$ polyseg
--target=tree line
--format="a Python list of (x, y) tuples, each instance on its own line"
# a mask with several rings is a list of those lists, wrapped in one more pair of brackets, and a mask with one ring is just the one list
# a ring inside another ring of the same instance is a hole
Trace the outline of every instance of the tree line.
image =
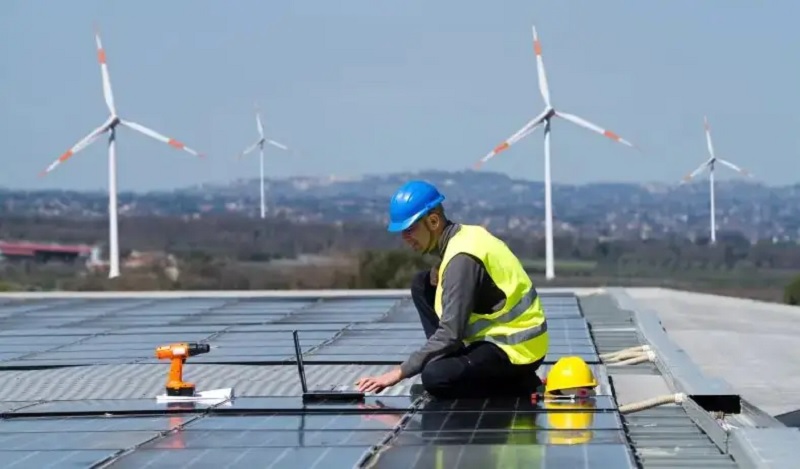
[[(431, 260), (414, 254), (404, 247), (398, 237), (386, 232), (383, 226), (365, 223), (326, 224), (322, 223), (299, 223), (280, 218), (255, 219), (234, 215), (215, 215), (199, 217), (163, 217), (155, 216), (123, 217), (120, 221), (120, 245), (123, 256), (133, 250), (170, 252), (178, 259), (181, 275), (177, 282), (170, 281), (157, 266), (130, 273), (112, 283), (100, 275), (78, 274), (67, 266), (14, 265), (4, 267), (5, 288), (117, 289), (166, 289), (377, 288), (399, 288), (407, 286), (413, 273), (430, 265)], [(753, 244), (738, 233), (720, 233), (714, 246), (706, 239), (690, 240), (674, 236), (656, 239), (592, 239), (577, 237), (557, 237), (554, 241), (558, 285), (624, 284), (669, 285), (703, 288), (709, 291), (753, 291), (749, 296), (788, 302), (800, 300), (800, 280), (792, 283), (800, 269), (800, 251), (795, 243), (775, 243), (765, 240)], [(9, 217), (0, 220), (0, 239), (107, 245), (107, 221), (101, 218)], [(504, 235), (501, 236), (525, 263), (532, 276), (541, 281), (545, 251), (544, 240), (538, 236)], [(340, 261), (326, 266), (275, 264), (276, 260), (291, 259), (304, 254), (325, 255)], [(795, 284), (796, 294), (785, 293)]]

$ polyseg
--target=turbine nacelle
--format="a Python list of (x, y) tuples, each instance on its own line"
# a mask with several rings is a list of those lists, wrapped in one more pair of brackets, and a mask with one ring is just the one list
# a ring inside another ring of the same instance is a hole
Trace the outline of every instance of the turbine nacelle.
[(716, 157), (713, 146), (710, 132), (710, 128), (707, 117), (704, 117), (704, 129), (706, 137), (707, 148), (709, 153), (709, 159), (704, 162), (693, 171), (683, 177), (680, 183), (682, 185), (690, 181), (699, 174), (706, 168), (709, 168), (710, 177), (718, 163), (729, 168), (747, 177), (752, 177), (752, 175), (749, 171), (721, 158)]
[(106, 126), (106, 130), (111, 130), (115, 128), (120, 124), (122, 123), (122, 121), (118, 116), (114, 115), (112, 115), (108, 120)]

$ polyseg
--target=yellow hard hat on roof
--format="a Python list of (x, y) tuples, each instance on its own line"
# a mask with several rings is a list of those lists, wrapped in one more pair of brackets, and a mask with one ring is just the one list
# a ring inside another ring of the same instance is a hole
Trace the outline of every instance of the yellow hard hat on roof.
[(547, 376), (545, 388), (545, 392), (549, 393), (580, 388), (596, 388), (597, 382), (591, 369), (583, 359), (577, 356), (567, 356), (559, 359), (550, 370)]

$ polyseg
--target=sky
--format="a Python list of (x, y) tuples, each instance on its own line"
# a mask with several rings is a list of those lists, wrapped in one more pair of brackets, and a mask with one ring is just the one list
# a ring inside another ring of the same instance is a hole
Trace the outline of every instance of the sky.
[[(108, 182), (107, 144), (100, 139), (42, 179), (40, 171), (107, 118), (93, 38), (93, 24), (99, 25), (119, 115), (175, 138), (208, 155), (204, 161), (123, 127), (116, 133), (120, 191), (161, 190), (258, 176), (258, 156), (237, 160), (236, 155), (257, 139), (253, 105), (260, 105), (268, 136), (294, 149), (292, 155), (267, 146), (267, 177), (310, 176), (353, 176), (401, 171), (469, 169), (477, 160), (543, 110), (532, 46), (532, 24), (539, 32), (553, 105), (612, 130), (642, 148), (640, 153), (563, 120), (554, 120), (552, 137), (553, 181), (574, 184), (593, 182), (677, 182), (707, 158), (702, 116), (709, 116), (716, 154), (752, 171), (756, 181), (772, 185), (800, 183), (797, 161), (800, 156), (800, 60), (800, 30), (796, 26), (800, 3), (787, 1), (757, 2), (741, 0), (591, 1), (365, 0), (284, 0), (224, 2), (205, 0), (141, 1), (137, 2), (9, 0), (0, 5), (0, 140), (0, 188), (106, 190)], [(528, 180), (543, 180), (543, 133), (538, 131), (483, 167)], [(718, 179), (730, 179), (730, 171), (719, 168)]]

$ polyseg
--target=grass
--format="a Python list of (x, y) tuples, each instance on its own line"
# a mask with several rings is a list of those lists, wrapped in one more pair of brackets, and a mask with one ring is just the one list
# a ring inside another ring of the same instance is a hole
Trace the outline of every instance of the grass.
[[(588, 261), (569, 259), (558, 260), (557, 258), (554, 263), (554, 268), (557, 274), (562, 273), (568, 275), (586, 275), (590, 274), (596, 270), (597, 265), (597, 261)], [(521, 261), (526, 271), (533, 273), (545, 272), (546, 267), (546, 263), (544, 259), (524, 259)]]

